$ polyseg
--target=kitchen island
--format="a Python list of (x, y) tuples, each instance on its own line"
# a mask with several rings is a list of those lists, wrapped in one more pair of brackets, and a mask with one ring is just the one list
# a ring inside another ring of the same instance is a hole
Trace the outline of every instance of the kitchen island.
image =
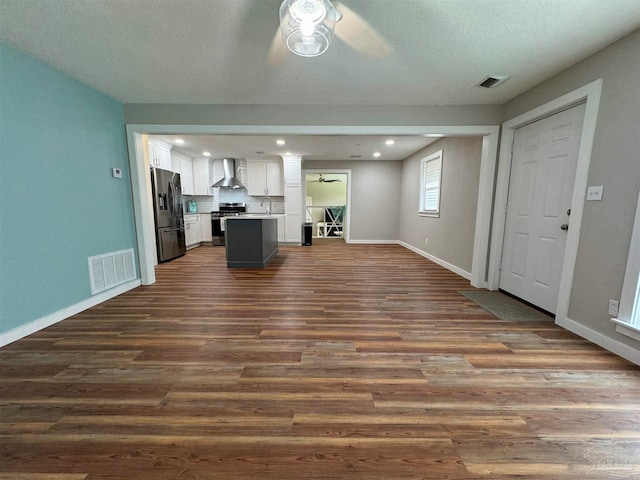
[(278, 253), (278, 243), (277, 220), (285, 215), (279, 214), (270, 215), (264, 214), (247, 214), (236, 216), (225, 217), (226, 229), (226, 256), (228, 268), (265, 268)]

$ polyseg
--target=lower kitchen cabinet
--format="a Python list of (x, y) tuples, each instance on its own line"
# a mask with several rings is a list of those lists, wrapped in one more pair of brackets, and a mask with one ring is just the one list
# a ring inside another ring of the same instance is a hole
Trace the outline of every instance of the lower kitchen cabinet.
[(200, 214), (201, 242), (206, 242), (211, 243), (213, 239), (212, 236), (212, 230), (211, 213), (205, 214)]
[(201, 241), (200, 214), (193, 214), (191, 215), (184, 215), (185, 239), (186, 248), (195, 246), (201, 242)]

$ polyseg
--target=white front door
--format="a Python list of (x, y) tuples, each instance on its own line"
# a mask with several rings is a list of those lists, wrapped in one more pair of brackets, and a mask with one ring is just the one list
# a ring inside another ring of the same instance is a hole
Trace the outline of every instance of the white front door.
[(567, 232), (570, 227), (570, 211), (585, 105), (581, 104), (520, 128), (515, 131), (500, 282), (500, 288), (539, 307), (552, 313), (556, 312)]

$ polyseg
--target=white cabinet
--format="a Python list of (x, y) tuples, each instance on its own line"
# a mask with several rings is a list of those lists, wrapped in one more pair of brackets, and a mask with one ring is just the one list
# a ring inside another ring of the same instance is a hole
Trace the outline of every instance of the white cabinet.
[(170, 157), (171, 155), (171, 170), (177, 173), (182, 174), (182, 155), (171, 152)]
[(184, 215), (185, 239), (185, 243), (187, 247), (192, 246), (201, 242), (200, 218), (200, 214), (193, 214), (191, 215)]
[(153, 138), (148, 138), (148, 147), (150, 167), (154, 167), (172, 171), (171, 152), (171, 145), (155, 139)]
[(181, 190), (183, 195), (193, 195), (194, 190), (193, 181), (193, 170), (191, 157), (177, 152), (171, 152), (171, 159), (173, 170), (181, 175)]
[(207, 158), (201, 159), (197, 158), (193, 160), (193, 178), (194, 190), (193, 195), (199, 195), (203, 196), (208, 195), (212, 195), (211, 184), (212, 186), (211, 175), (211, 161)]
[(247, 161), (247, 188), (249, 196), (262, 196), (266, 195), (273, 196), (284, 196), (284, 189), (283, 166), (281, 162), (271, 161)]
[(266, 170), (267, 186), (268, 194), (274, 196), (284, 196), (284, 189), (283, 166), (281, 162), (267, 162), (266, 166)]
[(285, 221), (285, 241), (288, 243), (301, 243), (302, 237), (302, 224), (305, 217), (304, 212), (302, 192), (302, 176), (301, 171), (302, 157), (297, 155), (293, 156), (283, 156), (285, 183), (285, 214), (287, 215)]
[(193, 166), (193, 162), (189, 157), (183, 156), (180, 158), (181, 162), (181, 175), (182, 195), (194, 195), (194, 185)]
[(202, 242), (212, 242), (212, 229), (211, 214), (200, 214), (201, 241)]

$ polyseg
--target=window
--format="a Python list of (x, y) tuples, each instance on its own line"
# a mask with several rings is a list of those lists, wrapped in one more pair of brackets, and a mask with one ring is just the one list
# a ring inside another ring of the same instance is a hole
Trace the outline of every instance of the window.
[(618, 318), (612, 320), (618, 324), (616, 330), (637, 340), (640, 340), (640, 195), (639, 197), (636, 209), (636, 216), (631, 241), (623, 286)]
[(442, 149), (422, 159), (420, 165), (420, 177), (421, 181), (420, 192), (420, 203), (418, 213), (421, 215), (438, 217), (440, 212), (440, 198), (442, 165)]

